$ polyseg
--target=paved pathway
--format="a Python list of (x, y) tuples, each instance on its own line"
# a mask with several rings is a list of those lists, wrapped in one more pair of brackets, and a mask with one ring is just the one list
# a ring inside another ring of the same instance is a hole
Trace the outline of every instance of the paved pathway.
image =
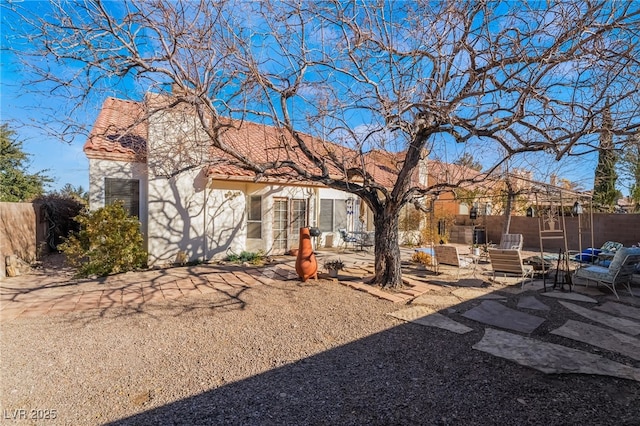
[[(120, 274), (98, 279), (74, 279), (70, 271), (39, 268), (26, 275), (0, 280), (0, 318), (4, 321), (35, 316), (54, 315), (93, 309), (106, 310), (117, 307), (130, 307), (137, 308), (145, 304), (172, 300), (184, 297), (195, 297), (217, 292), (236, 292), (259, 285), (268, 284), (275, 280), (299, 281), (295, 269), (295, 258), (290, 256), (275, 258), (275, 262), (264, 267), (213, 264), (170, 268)], [(417, 281), (400, 292), (387, 291), (365, 284), (366, 280), (373, 275), (373, 257), (370, 252), (318, 252), (320, 279), (332, 279), (323, 273), (322, 266), (325, 259), (338, 257), (344, 261), (347, 267), (340, 274), (337, 281), (350, 287), (396, 303), (405, 303), (432, 288), (426, 283)], [(402, 255), (410, 257), (410, 250)]]

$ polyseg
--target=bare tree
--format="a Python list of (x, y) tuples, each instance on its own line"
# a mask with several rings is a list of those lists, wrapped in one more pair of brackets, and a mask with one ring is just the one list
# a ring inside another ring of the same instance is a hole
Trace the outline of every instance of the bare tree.
[[(596, 149), (601, 114), (608, 98), (616, 136), (631, 135), (640, 125), (638, 105), (640, 14), (637, 3), (576, 1), (547, 2), (405, 1), (272, 1), (252, 2), (139, 0), (108, 3), (89, 1), (81, 5), (62, 3), (49, 4), (46, 13), (35, 15), (28, 9), (14, 9), (11, 16), (21, 15), (20, 29), (27, 29), (35, 50), (22, 57), (54, 94), (61, 93), (81, 103), (89, 93), (118, 87), (166, 90), (173, 83), (185, 89), (170, 106), (186, 103), (198, 111), (209, 142), (261, 176), (285, 168), (302, 178), (356, 194), (373, 210), (375, 226), (375, 284), (401, 286), (397, 217), (402, 207), (427, 194), (461, 185), (466, 179), (427, 186), (418, 184), (415, 174), (426, 157), (454, 161), (446, 154), (461, 145), (484, 163), (488, 176), (505, 161), (531, 151), (559, 159)], [(229, 124), (225, 116), (271, 124), (282, 130), (282, 149), (289, 154), (275, 161), (257, 162), (219, 138)], [(386, 167), (396, 176), (394, 182), (377, 182), (374, 167)], [(337, 150), (328, 145), (321, 150), (306, 133), (350, 149)], [(371, 153), (383, 151), (389, 154), (374, 159)], [(294, 161), (304, 155), (306, 162)]]

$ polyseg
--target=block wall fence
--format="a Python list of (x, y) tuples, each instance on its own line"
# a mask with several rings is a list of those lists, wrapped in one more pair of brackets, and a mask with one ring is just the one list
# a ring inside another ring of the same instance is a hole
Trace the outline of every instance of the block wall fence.
[(46, 223), (41, 222), (40, 210), (40, 206), (30, 203), (22, 203), (0, 202), (0, 279), (4, 278), (6, 274), (5, 266), (6, 256), (15, 255), (22, 260), (29, 262), (35, 261), (39, 255), (39, 249), (45, 240), (46, 227)]
[[(582, 248), (591, 247), (593, 234), (593, 246), (600, 247), (605, 241), (616, 241), (622, 243), (625, 247), (640, 243), (640, 214), (615, 214), (593, 213), (593, 224), (590, 223), (589, 213), (578, 216), (565, 216), (567, 242), (569, 250), (578, 250), (580, 244), (579, 235), (582, 234)], [(511, 219), (509, 233), (522, 234), (524, 239), (524, 248), (528, 250), (540, 250), (539, 227), (539, 217), (532, 217), (513, 216)], [(485, 232), (487, 242), (499, 243), (506, 217), (502, 216), (480, 216), (473, 223), (468, 216), (458, 215), (455, 218), (455, 226), (470, 226), (483, 227)], [(544, 240), (545, 251), (554, 251), (565, 247), (562, 239), (556, 240)], [(471, 241), (450, 241), (454, 243), (471, 243)], [(579, 233), (579, 225), (583, 232)]]

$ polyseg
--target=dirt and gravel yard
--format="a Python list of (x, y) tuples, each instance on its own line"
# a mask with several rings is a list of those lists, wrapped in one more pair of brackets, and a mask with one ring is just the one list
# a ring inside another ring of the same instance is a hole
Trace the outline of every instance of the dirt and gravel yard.
[(2, 373), (1, 396), (3, 423), (84, 425), (107, 424), (209, 424), (286, 425), (444, 424), (477, 425), (496, 424), (564, 425), (568, 424), (631, 425), (640, 424), (640, 384), (634, 381), (591, 375), (546, 375), (471, 348), (483, 336), (483, 328), (466, 319), (474, 331), (464, 335), (404, 322), (386, 315), (400, 306), (328, 280), (302, 282), (276, 280), (270, 284), (125, 308), (76, 312), (60, 315), (16, 319), (2, 323)]

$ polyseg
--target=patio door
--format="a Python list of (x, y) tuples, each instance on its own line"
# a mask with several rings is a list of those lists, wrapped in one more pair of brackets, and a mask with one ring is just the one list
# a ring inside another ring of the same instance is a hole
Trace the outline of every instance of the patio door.
[(307, 225), (307, 200), (303, 199), (295, 199), (291, 200), (285, 199), (275, 199), (273, 207), (273, 243), (272, 250), (274, 254), (282, 254), (293, 248), (297, 248), (299, 244), (299, 229)]
[(290, 233), (290, 237), (289, 248), (295, 248), (299, 246), (299, 231), (301, 227), (307, 226), (307, 201), (303, 199), (292, 199), (291, 202), (291, 216)]
[(273, 241), (272, 250), (274, 254), (284, 254), (288, 249), (287, 245), (288, 241), (288, 201), (285, 199), (274, 199), (273, 210), (273, 224), (272, 228), (273, 234)]

